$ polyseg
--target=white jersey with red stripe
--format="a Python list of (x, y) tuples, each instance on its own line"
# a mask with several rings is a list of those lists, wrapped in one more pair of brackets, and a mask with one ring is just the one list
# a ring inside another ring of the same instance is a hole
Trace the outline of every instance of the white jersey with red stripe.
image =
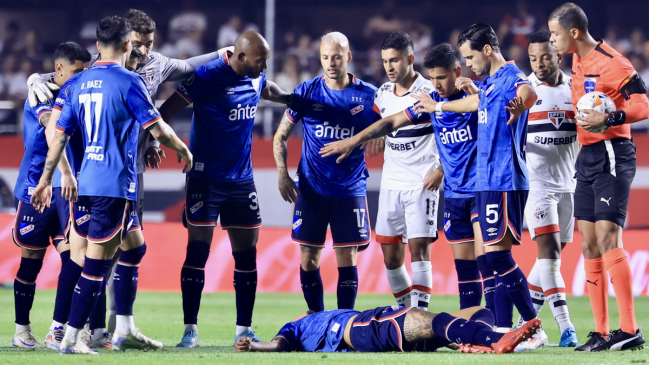
[[(387, 135), (384, 156), (384, 162), (381, 185), (381, 189), (398, 190), (414, 190), (423, 188), (423, 180), (440, 165), (432, 124), (428, 122), (420, 124), (403, 127)], [(374, 109), (384, 118), (402, 112), (417, 102), (416, 98), (410, 97), (411, 93), (423, 93), (430, 94), (434, 89), (432, 83), (417, 72), (417, 77), (407, 93), (402, 96), (395, 95), (395, 84), (390, 82), (383, 84), (375, 94)]]
[(554, 88), (542, 82), (532, 73), (528, 78), (538, 97), (533, 107), (529, 110), (528, 129), (526, 151), (526, 159), (529, 175), (530, 191), (539, 191), (559, 193), (575, 191), (576, 182), (574, 178), (575, 174), (575, 162), (578, 152), (577, 134), (573, 108), (571, 100), (571, 78), (560, 71), (560, 81)]

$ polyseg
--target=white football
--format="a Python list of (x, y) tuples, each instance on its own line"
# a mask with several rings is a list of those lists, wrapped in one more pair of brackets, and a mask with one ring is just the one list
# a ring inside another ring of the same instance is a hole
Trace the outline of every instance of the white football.
[[(616, 110), (615, 102), (610, 97), (603, 93), (598, 91), (594, 91), (586, 94), (581, 97), (577, 104), (577, 115), (581, 117), (586, 117), (586, 114), (581, 111), (585, 110), (593, 109), (599, 112), (608, 114)], [(590, 130), (591, 133), (599, 133), (603, 132), (609, 128), (606, 123), (598, 128)]]

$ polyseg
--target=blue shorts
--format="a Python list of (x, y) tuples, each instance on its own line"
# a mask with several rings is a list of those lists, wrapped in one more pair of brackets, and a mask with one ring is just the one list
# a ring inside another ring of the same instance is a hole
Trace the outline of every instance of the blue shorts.
[(32, 250), (42, 250), (47, 249), (51, 240), (55, 247), (64, 239), (57, 215), (56, 203), (52, 201), (51, 206), (40, 213), (30, 203), (26, 203), (16, 198), (15, 199), (15, 205), (16, 213), (14, 227), (12, 228), (14, 243), (20, 247)]
[(523, 228), (524, 210), (528, 193), (527, 189), (519, 191), (488, 191), (476, 192), (476, 196), (479, 215), (479, 220), (483, 237), (484, 245), (490, 245), (495, 244), (501, 241), (505, 235), (507, 229), (511, 230), (514, 240), (513, 244), (521, 244), (521, 237)]
[(406, 341), (403, 332), (404, 326), (404, 322), (407, 312), (413, 308), (411, 307), (389, 306), (363, 311), (355, 318), (350, 331), (350, 339), (355, 349), (360, 352), (381, 352), (410, 351), (415, 346)]
[(53, 196), (56, 202), (56, 206), (60, 223), (62, 230), (65, 242), (69, 239), (69, 232), (71, 228), (70, 213), (70, 202), (65, 199), (61, 194), (61, 187), (57, 187), (53, 189)]
[(233, 228), (242, 228), (246, 229), (260, 227), (262, 223), (256, 189), (253, 179), (239, 182), (218, 182), (207, 179), (186, 178), (186, 191), (185, 206), (183, 210), (183, 224), (186, 225), (215, 227), (219, 216), (222, 229)]
[(90, 196), (80, 196), (76, 202), (70, 204), (71, 213), (74, 217), (72, 225), (76, 233), (80, 236), (86, 238), (89, 242), (96, 243), (103, 243), (108, 241), (119, 235), (121, 242), (130, 231), (142, 230), (140, 224), (135, 208), (136, 202), (121, 198)]
[(447, 241), (452, 244), (469, 242), (474, 240), (473, 224), (479, 220), (478, 215), (478, 209), (475, 197), (463, 198), (448, 198), (444, 197), (444, 230)]
[(333, 247), (367, 246), (370, 241), (371, 230), (366, 197), (332, 197), (301, 191), (295, 204), (292, 231), (292, 237), (293, 241), (307, 246), (324, 247), (328, 225), (332, 228)]

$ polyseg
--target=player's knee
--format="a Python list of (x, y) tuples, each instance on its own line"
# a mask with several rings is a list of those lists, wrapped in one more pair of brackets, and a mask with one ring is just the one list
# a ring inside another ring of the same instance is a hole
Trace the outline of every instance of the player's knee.
[(145, 243), (140, 246), (126, 251), (122, 251), (120, 255), (119, 261), (135, 265), (139, 264), (146, 252), (147, 247)]
[(22, 250), (22, 257), (25, 258), (34, 259), (38, 259), (42, 260), (45, 256), (46, 250), (33, 250), (27, 249), (23, 247)]
[(384, 262), (387, 270), (394, 270), (400, 267), (404, 264), (404, 258), (403, 256), (398, 254), (393, 254), (395, 255), (384, 255)]
[(617, 248), (618, 243), (617, 234), (613, 233), (608, 233), (597, 237), (597, 245), (599, 250), (602, 254), (611, 250)]
[(241, 251), (233, 251), (232, 254), (234, 258), (235, 264), (235, 270), (248, 272), (256, 270), (256, 252), (257, 254), (256, 246), (254, 246)]
[(430, 247), (432, 242), (432, 238), (422, 238), (418, 239), (409, 240), (408, 246), (411, 254), (412, 261), (430, 261)]
[(187, 253), (185, 261), (183, 266), (189, 266), (199, 268), (204, 268), (208, 259), (210, 251), (210, 246), (207, 242), (201, 241), (189, 241), (187, 248)]
[(338, 247), (340, 248), (335, 248), (338, 267), (343, 267), (356, 266), (357, 262), (356, 257), (357, 259), (357, 247)]

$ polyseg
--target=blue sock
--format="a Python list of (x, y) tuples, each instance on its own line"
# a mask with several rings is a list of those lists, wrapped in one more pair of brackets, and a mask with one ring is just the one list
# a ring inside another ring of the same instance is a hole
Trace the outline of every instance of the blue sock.
[(53, 318), (53, 320), (62, 323), (66, 323), (70, 315), (70, 308), (75, 286), (77, 283), (82, 272), (83, 268), (79, 266), (76, 262), (69, 260), (61, 270), (58, 281)]
[(146, 243), (136, 248), (126, 251), (122, 251), (119, 260), (115, 269), (114, 282), (114, 286), (116, 309), (116, 315), (133, 315), (133, 304), (136, 298), (137, 286), (139, 276), (138, 269), (141, 261), (146, 252)]
[(485, 307), (495, 314), (495, 303), (494, 299), (495, 289), (495, 278), (493, 272), (494, 271), (489, 264), (487, 260), (486, 255), (482, 255), (477, 257), (476, 261), (478, 265), (479, 270), (481, 274), (482, 278), (483, 291), (485, 300)]
[(337, 299), (338, 309), (354, 309), (355, 301), (357, 295), (358, 285), (358, 277), (357, 266), (351, 266), (349, 267), (339, 267), (338, 270), (339, 273), (337, 291)]
[(68, 250), (61, 253), (60, 252), (61, 265), (62, 263), (61, 268), (62, 268), (66, 265), (70, 258), (70, 251)]
[(184, 324), (197, 324), (197, 318), (200, 306), (201, 295), (204, 285), (205, 276), (204, 269), (209, 256), (210, 248), (210, 244), (202, 241), (193, 241), (188, 243), (187, 250), (186, 259), (181, 270), (181, 287), (183, 303)]
[(241, 251), (232, 252), (235, 261), (234, 282), (236, 300), (237, 316), (236, 325), (248, 327), (251, 326), (253, 312), (256, 294), (257, 282), (256, 257), (256, 245), (245, 250)]
[(319, 268), (313, 271), (305, 271), (300, 265), (300, 279), (303, 293), (309, 310), (316, 312), (324, 311), (324, 300), (323, 285)]
[(89, 316), (89, 329), (93, 330), (100, 328), (106, 328), (106, 286), (109, 275), (109, 273), (107, 273), (101, 286), (101, 292), (94, 307), (92, 309)]
[(483, 308), (474, 313), (471, 317), (470, 320), (476, 322), (482, 323), (492, 328), (495, 324), (495, 318), (493, 314), (489, 309)]
[(86, 256), (83, 271), (75, 287), (70, 311), (70, 316), (68, 322), (68, 326), (77, 329), (83, 328), (90, 313), (96, 304), (104, 284), (104, 280), (109, 270), (112, 261), (111, 259), (103, 260), (91, 259)]
[(512, 328), (513, 324), (513, 313), (514, 305), (508, 294), (506, 286), (503, 282), (501, 277), (497, 274), (494, 274), (495, 278), (495, 296), (494, 294), (495, 309), (496, 327)]
[(455, 263), (458, 279), (458, 283), (460, 302), (460, 309), (476, 306), (480, 306), (482, 298), (482, 281), (480, 277), (480, 273), (478, 269), (478, 265), (476, 260), (462, 260), (456, 259)]
[(475, 344), (485, 346), (489, 346), (493, 343), (497, 342), (504, 334), (494, 332), (491, 327), (482, 323), (455, 317), (447, 313), (440, 313), (435, 316), (432, 323), (434, 333), (447, 339), (452, 342), (462, 344)]
[(16, 318), (15, 323), (21, 325), (30, 325), (30, 312), (33, 304), (35, 291), (35, 282), (43, 264), (43, 259), (36, 259), (26, 258), (22, 257), (19, 268), (14, 283), (15, 315)]
[(494, 269), (500, 276), (507, 291), (508, 296), (514, 304), (525, 321), (533, 320), (537, 315), (532, 302), (526, 277), (514, 260), (510, 251), (498, 251), (487, 253), (487, 258)]

